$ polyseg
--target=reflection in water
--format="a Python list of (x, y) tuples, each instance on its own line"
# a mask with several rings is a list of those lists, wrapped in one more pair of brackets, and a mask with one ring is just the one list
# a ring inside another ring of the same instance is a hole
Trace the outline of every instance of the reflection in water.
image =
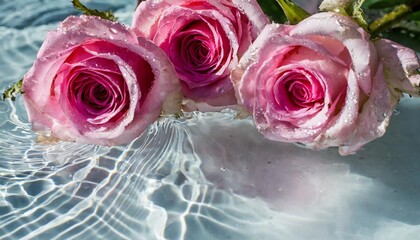
[[(257, 239), (390, 239), (416, 239), (420, 234), (420, 187), (418, 135), (420, 131), (420, 100), (404, 99), (400, 107), (400, 114), (394, 117), (389, 131), (385, 137), (368, 145), (356, 155), (341, 158), (335, 149), (316, 152), (300, 148), (294, 145), (268, 141), (258, 134), (249, 119), (242, 120), (234, 119), (234, 112), (194, 114), (185, 119), (162, 119), (150, 127), (146, 133), (128, 145), (113, 147), (102, 147), (63, 142), (38, 143), (36, 134), (31, 132), (21, 99), (15, 102), (0, 102), (0, 239)], [(18, 0), (0, 4), (0, 78), (0, 90), (4, 90), (8, 84), (20, 78), (29, 67), (47, 30), (55, 27), (55, 22), (73, 11), (69, 5), (53, 2), (44, 5), (42, 0)], [(98, 7), (118, 9), (117, 14), (123, 22), (129, 22), (134, 2), (127, 6), (116, 0), (88, 2)], [(21, 18), (4, 17), (14, 13), (16, 7), (28, 14)], [(44, 17), (33, 21), (42, 12)]]

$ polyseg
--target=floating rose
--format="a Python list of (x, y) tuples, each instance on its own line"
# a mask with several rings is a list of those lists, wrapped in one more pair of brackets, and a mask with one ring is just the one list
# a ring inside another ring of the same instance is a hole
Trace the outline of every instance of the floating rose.
[(402, 92), (418, 94), (419, 76), (409, 76), (420, 66), (414, 51), (387, 40), (379, 40), (374, 43), (370, 40), (370, 36), (350, 18), (334, 13), (317, 13), (295, 26), (278, 25), (274, 24), (267, 26), (241, 60), (239, 66), (233, 73), (233, 79), (237, 94), (246, 109), (253, 114), (255, 123), (262, 134), (272, 140), (303, 143), (314, 149), (320, 149), (337, 145), (341, 154), (346, 155), (354, 152), (366, 143), (384, 134), (390, 118)]
[(36, 61), (31, 69), (26, 75), (23, 82), (24, 99), (28, 114), (34, 130), (50, 130), (55, 138), (85, 143), (93, 143), (103, 145), (112, 145), (128, 142), (141, 135), (148, 125), (156, 120), (160, 114), (166, 99), (175, 94), (179, 87), (175, 71), (169, 60), (161, 49), (147, 40), (137, 37), (123, 25), (94, 17), (83, 16), (67, 18), (58, 29), (49, 33), (38, 54)]
[(151, 0), (141, 2), (134, 15), (132, 23), (132, 28), (138, 35), (151, 39), (165, 51), (174, 65), (182, 84), (182, 88), (185, 96), (199, 102), (205, 102), (215, 106), (227, 105), (236, 103), (230, 77), (230, 72), (237, 64), (238, 60), (269, 21), (255, 0), (246, 1), (238, 0), (205, 0)]

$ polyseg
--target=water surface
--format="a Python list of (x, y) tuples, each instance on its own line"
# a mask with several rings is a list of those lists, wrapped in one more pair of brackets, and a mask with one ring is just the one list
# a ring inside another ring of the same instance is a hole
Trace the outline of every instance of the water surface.
[[(161, 119), (150, 127), (147, 132), (130, 144), (114, 147), (102, 147), (63, 142), (55, 143), (39, 143), (28, 122), (22, 101), (19, 97), (16, 102), (0, 102), (0, 239), (242, 239), (284, 239), (288, 240), (315, 239), (371, 239), (420, 239), (420, 149), (418, 145), (420, 130), (420, 100), (407, 98), (403, 99), (385, 137), (369, 144), (357, 154), (347, 157), (339, 157), (336, 148), (315, 152), (293, 145), (268, 141), (257, 132), (249, 119), (235, 121), (233, 112), (194, 114), (185, 119)], [(24, 0), (0, 1), (0, 90), (4, 90), (9, 84), (21, 78), (30, 67), (47, 31), (56, 27), (58, 22), (70, 14), (77, 14), (68, 1)], [(89, 6), (102, 9), (113, 9), (121, 21), (129, 24), (134, 4), (116, 0), (88, 1)]]

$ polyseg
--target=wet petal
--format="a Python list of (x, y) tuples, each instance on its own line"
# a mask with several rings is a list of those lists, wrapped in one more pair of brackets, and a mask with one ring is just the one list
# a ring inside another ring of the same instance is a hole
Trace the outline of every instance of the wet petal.
[(392, 91), (397, 91), (396, 96), (401, 94), (397, 92), (401, 92), (409, 94), (413, 96), (420, 96), (420, 66), (418, 57), (414, 51), (395, 42), (385, 39), (380, 39), (374, 42), (381, 60), (384, 66), (385, 77)]

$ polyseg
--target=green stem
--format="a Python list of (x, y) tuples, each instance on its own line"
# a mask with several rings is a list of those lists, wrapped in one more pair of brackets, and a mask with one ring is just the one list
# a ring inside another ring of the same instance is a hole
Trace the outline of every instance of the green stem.
[(7, 99), (11, 99), (13, 101), (15, 100), (17, 95), (23, 93), (22, 89), (23, 83), (23, 79), (21, 79), (21, 80), (14, 84), (6, 90), (3, 93), (3, 101)]
[(396, 7), (395, 7), (393, 11), (376, 20), (372, 23), (369, 25), (368, 29), (370, 30), (372, 37), (376, 37), (377, 36), (382, 32), (393, 25), (398, 22), (404, 17), (411, 13), (413, 11), (411, 7), (410, 7), (405, 4), (402, 4)]
[(95, 9), (91, 9), (86, 6), (83, 4), (78, 0), (73, 0), (71, 1), (72, 3), (74, 8), (81, 11), (83, 14), (92, 16), (96, 16), (106, 20), (115, 21), (117, 21), (117, 19), (112, 12), (113, 11), (100, 11)]

